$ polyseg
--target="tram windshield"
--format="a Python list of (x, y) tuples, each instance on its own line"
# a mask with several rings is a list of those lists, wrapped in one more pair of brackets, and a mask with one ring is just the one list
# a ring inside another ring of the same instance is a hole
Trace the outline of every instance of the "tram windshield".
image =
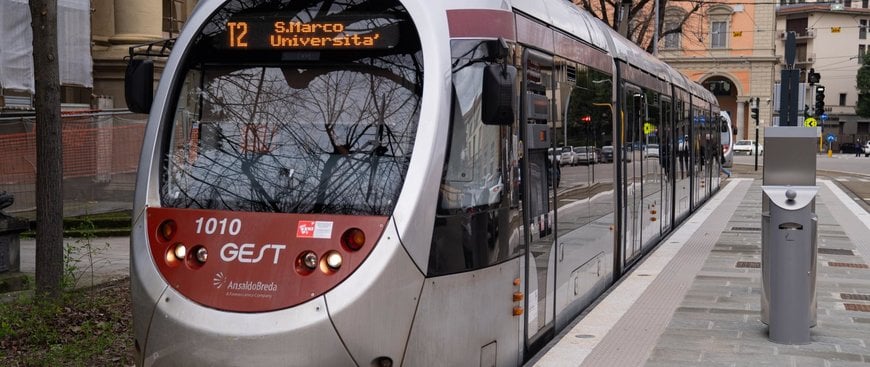
[[(240, 63), (239, 51), (214, 48), (214, 53), (188, 62), (175, 103), (172, 129), (164, 158), (161, 191), (162, 205), (170, 207), (292, 213), (323, 213), (357, 215), (391, 215), (407, 171), (418, 123), (422, 90), (422, 56), (419, 46), (415, 48), (400, 46), (387, 49), (317, 52), (318, 60), (276, 61), (298, 58), (295, 51), (258, 51)], [(371, 23), (379, 27), (387, 22), (382, 19)], [(218, 36), (204, 42), (211, 45)]]

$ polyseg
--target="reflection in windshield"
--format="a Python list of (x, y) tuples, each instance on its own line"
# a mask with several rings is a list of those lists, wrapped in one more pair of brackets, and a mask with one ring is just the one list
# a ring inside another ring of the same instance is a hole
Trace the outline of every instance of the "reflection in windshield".
[(279, 212), (389, 215), (399, 192), (407, 168), (416, 131), (422, 86), (419, 71), (407, 66), (420, 65), (418, 55), (365, 59), (356, 64), (342, 67), (275, 67), (203, 68), (188, 73), (177, 110), (170, 152), (167, 157), (166, 183), (162, 188), (163, 204), (178, 207)]

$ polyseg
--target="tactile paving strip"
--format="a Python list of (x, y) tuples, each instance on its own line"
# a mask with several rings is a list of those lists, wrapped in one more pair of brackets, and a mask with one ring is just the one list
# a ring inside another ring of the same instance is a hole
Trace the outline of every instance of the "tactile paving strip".
[(840, 298), (846, 300), (853, 300), (870, 301), (870, 295), (862, 294), (857, 294), (841, 293)]
[(758, 268), (762, 267), (760, 262), (750, 261), (740, 261), (738, 262), (737, 262), (735, 267), (738, 268)]
[(839, 255), (854, 256), (854, 252), (851, 250), (845, 249), (823, 248), (818, 248), (818, 253), (820, 254), (835, 255)]
[(870, 305), (862, 304), (855, 304), (845, 303), (844, 305), (846, 310), (851, 311), (866, 312), (870, 312)]
[(583, 362), (582, 366), (642, 366), (655, 346), (655, 341), (667, 327), (675, 309), (680, 305), (694, 278), (704, 265), (707, 257), (719, 238), (718, 234), (723, 231), (751, 185), (751, 181), (736, 181), (737, 186), (716, 210), (716, 215), (710, 215), (689, 239), (686, 244), (671, 260), (659, 276), (646, 290), (633, 306), (617, 323)]

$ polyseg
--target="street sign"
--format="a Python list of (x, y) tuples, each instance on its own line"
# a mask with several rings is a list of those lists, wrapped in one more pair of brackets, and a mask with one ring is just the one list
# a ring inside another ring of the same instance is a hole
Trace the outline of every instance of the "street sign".
[(826, 141), (830, 143), (836, 141), (836, 136), (832, 134), (829, 133), (826, 137)]
[(646, 122), (648, 123), (644, 123), (643, 128), (644, 133), (645, 135), (649, 135), (653, 132), (655, 128), (653, 124)]
[(828, 115), (825, 113), (823, 113), (820, 117), (821, 120), (823, 121), (827, 121), (828, 119)]
[(809, 117), (804, 120), (804, 126), (807, 127), (816, 127), (817, 125), (817, 121), (816, 119), (812, 117)]

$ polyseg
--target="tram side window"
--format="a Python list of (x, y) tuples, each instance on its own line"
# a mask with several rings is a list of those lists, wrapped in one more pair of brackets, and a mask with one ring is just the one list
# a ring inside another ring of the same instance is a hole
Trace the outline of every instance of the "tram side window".
[(515, 210), (511, 205), (511, 198), (517, 185), (511, 183), (516, 179), (511, 173), (513, 137), (510, 126), (484, 125), (481, 119), (481, 103), (484, 60), (487, 51), (482, 42), (470, 40), (452, 42), (454, 59), (453, 92), (449, 138), (442, 175), (439, 199), (433, 231), (428, 270), (430, 276), (443, 275), (483, 268), (518, 256), (520, 252)]
[(507, 142), (506, 128), (498, 125), (484, 125), (481, 120), (481, 102), (483, 71), (485, 63), (473, 61), (486, 55), (486, 47), (471, 45), (473, 48), (466, 51), (468, 55), (467, 64), (456, 67), (453, 80), (453, 109), (451, 118), (450, 137), (441, 189), (441, 197), (439, 207), (443, 210), (452, 210), (494, 205), (499, 205), (505, 196), (504, 163), (504, 148)]
[(566, 145), (581, 148), (581, 154), (587, 154), (599, 161), (603, 161), (601, 157), (603, 146), (612, 146), (612, 120), (611, 111), (612, 81), (611, 76), (593, 69), (589, 69), (583, 66), (578, 66), (576, 76), (576, 87), (572, 89), (565, 116), (565, 125), (567, 126)]

